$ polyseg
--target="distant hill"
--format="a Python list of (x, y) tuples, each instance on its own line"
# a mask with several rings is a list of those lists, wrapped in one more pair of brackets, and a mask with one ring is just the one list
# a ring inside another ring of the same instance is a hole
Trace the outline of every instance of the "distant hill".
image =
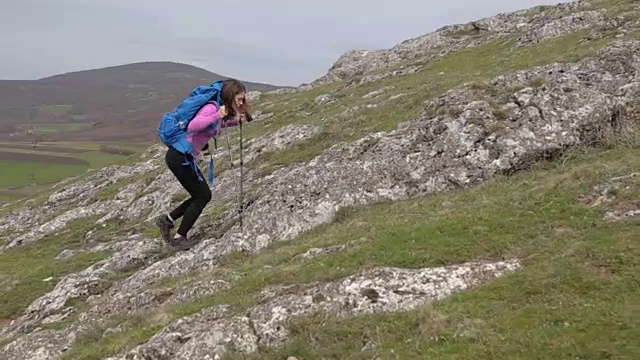
[[(194, 86), (228, 78), (191, 65), (171, 62), (143, 62), (83, 71), (72, 72), (30, 81), (0, 80), (0, 139), (31, 140), (35, 139), (46, 140), (146, 140), (155, 138), (155, 128), (161, 114), (172, 109)], [(272, 85), (245, 81), (241, 79), (249, 91), (269, 91), (282, 87)]]

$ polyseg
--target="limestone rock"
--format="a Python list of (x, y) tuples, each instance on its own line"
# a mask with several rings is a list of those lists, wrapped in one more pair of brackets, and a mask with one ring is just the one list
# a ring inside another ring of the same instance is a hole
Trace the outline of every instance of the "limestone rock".
[(0, 359), (31, 360), (49, 360), (57, 358), (64, 351), (70, 348), (75, 340), (75, 336), (68, 336), (64, 333), (51, 330), (43, 330), (23, 336), (19, 339), (8, 344), (0, 350)]
[(259, 110), (253, 113), (253, 121), (258, 122), (266, 120), (273, 117), (275, 115), (272, 113), (265, 113)]
[(394, 86), (387, 86), (380, 89), (373, 91), (362, 96), (363, 99), (366, 99), (375, 98), (390, 90), (392, 90), (396, 87)]
[(590, 27), (600, 26), (604, 24), (606, 19), (605, 14), (605, 9), (596, 11), (585, 11), (573, 13), (552, 21), (541, 26), (530, 30), (518, 39), (517, 46), (524, 46), (539, 43), (546, 40), (573, 32), (582, 29)]
[(171, 359), (218, 358), (229, 352), (247, 354), (256, 352), (260, 345), (275, 346), (283, 344), (288, 334), (288, 323), (293, 317), (311, 315), (321, 310), (341, 316), (349, 316), (382, 312), (403, 311), (414, 309), (428, 301), (446, 298), (452, 294), (508, 274), (520, 268), (519, 260), (510, 260), (501, 262), (477, 262), (445, 267), (412, 270), (392, 268), (381, 268), (369, 270), (334, 283), (311, 286), (292, 293), (286, 291), (281, 294), (276, 291), (263, 298), (260, 305), (255, 306), (243, 315), (234, 314), (228, 307), (213, 307), (168, 326), (145, 344), (137, 347), (125, 355), (109, 358), (109, 360), (154, 359)]
[(246, 94), (246, 99), (249, 101), (254, 102), (259, 100), (261, 96), (262, 93), (258, 91), (248, 91)]
[(313, 125), (305, 125), (289, 124), (272, 133), (250, 142), (247, 149), (248, 153), (244, 158), (251, 162), (258, 154), (265, 152), (270, 152), (284, 149), (296, 143), (308, 140), (317, 135), (322, 131), (321, 127)]
[(317, 105), (322, 105), (334, 102), (336, 100), (329, 94), (324, 94), (317, 97), (316, 96), (315, 103)]

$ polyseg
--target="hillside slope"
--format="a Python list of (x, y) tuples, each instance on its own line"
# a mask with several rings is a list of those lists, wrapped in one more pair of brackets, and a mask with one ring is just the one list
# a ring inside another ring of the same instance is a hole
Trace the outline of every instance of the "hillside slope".
[[(56, 124), (66, 131), (38, 133), (46, 140), (149, 140), (154, 138), (159, 115), (169, 110), (195, 86), (228, 78), (187, 64), (167, 62), (144, 62), (68, 73), (31, 81), (0, 81), (0, 139), (25, 140), (31, 136), (24, 133), (33, 126), (37, 134), (40, 127), (52, 128)], [(250, 82), (244, 82), (250, 91), (267, 91), (281, 88), (273, 85)], [(69, 123), (76, 124), (75, 128), (69, 129)]]
[(398, 359), (637, 358), (637, 314), (640, 189), (640, 8), (631, 0), (584, 1), (499, 15), (475, 23), (492, 24), (501, 33), (451, 33), (463, 46), (451, 50), (447, 39), (435, 58), (419, 52), (366, 73), (327, 78), (296, 90), (262, 93), (256, 101), (256, 120), (245, 127), (243, 227), (238, 221), (238, 131), (232, 132), (231, 161), (225, 147), (215, 150), (216, 176), (212, 199), (192, 233), (202, 242), (189, 252), (176, 252), (164, 246), (151, 220), (188, 196), (163, 165), (164, 148), (152, 145), (133, 166), (109, 167), (63, 183), (27, 202), (5, 206), (0, 224), (4, 240), (0, 255), (0, 359), (292, 359)]

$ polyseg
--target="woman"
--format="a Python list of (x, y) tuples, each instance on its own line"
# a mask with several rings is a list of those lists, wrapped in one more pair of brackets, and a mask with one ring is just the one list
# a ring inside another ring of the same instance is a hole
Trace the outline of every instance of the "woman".
[[(156, 224), (160, 229), (163, 239), (171, 245), (180, 248), (187, 249), (195, 245), (196, 241), (187, 237), (188, 232), (211, 199), (211, 191), (195, 161), (200, 152), (208, 147), (209, 139), (216, 138), (222, 128), (237, 125), (245, 120), (245, 98), (246, 89), (242, 83), (233, 79), (224, 81), (222, 89), (222, 105), (219, 110), (214, 104), (207, 104), (200, 109), (189, 124), (187, 130), (187, 140), (194, 149), (191, 154), (185, 155), (170, 147), (166, 153), (165, 160), (169, 168), (181, 184), (191, 196), (179, 205), (169, 213), (156, 218)], [(174, 237), (170, 237), (170, 232), (174, 225), (175, 221), (183, 217), (182, 221)]]

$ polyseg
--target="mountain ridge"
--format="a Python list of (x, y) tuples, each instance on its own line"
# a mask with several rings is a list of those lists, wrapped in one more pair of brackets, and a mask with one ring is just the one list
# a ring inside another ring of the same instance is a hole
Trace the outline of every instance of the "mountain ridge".
[[(29, 141), (35, 137), (28, 130), (43, 124), (59, 124), (62, 128), (65, 123), (77, 123), (79, 129), (39, 135), (41, 141), (88, 140), (153, 140), (159, 116), (168, 111), (195, 86), (229, 78), (192, 65), (175, 62), (149, 61), (65, 73), (34, 80), (0, 80), (0, 130), (0, 138), (7, 140)], [(250, 91), (271, 91), (285, 87), (242, 80)], [(121, 124), (127, 124), (125, 129)]]
[[(47, 83), (51, 84), (60, 79), (79, 76), (88, 74), (93, 75), (102, 72), (118, 71), (119, 70), (158, 71), (160, 70), (169, 72), (169, 70), (184, 72), (187, 70), (192, 70), (192, 75), (198, 74), (203, 78), (211, 77), (220, 78), (236, 78), (251, 87), (252, 91), (266, 91), (289, 87), (291, 86), (278, 85), (258, 82), (249, 81), (230, 76), (225, 76), (191, 64), (175, 61), (147, 60), (149, 61), (142, 61), (112, 65), (108, 66), (64, 72), (31, 80), (16, 80), (19, 81), (33, 81)], [(267, 90), (255, 90), (262, 86)]]

